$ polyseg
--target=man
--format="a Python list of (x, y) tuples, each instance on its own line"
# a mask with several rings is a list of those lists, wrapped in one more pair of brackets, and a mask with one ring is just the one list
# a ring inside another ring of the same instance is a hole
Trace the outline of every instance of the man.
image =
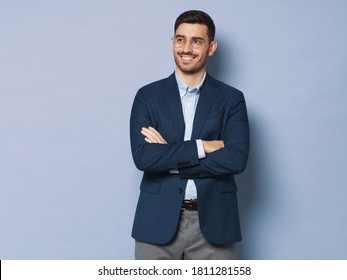
[(214, 23), (210, 16), (200, 11), (186, 11), (176, 19), (173, 41), (173, 52), (177, 70), (170, 77), (150, 84), (140, 89), (135, 98), (131, 114), (130, 124), (131, 147), (135, 164), (143, 173), (140, 195), (135, 216), (132, 235), (136, 241), (135, 252), (135, 259), (235, 259), (235, 243), (241, 240), (240, 228), (234, 176), (245, 169), (248, 156), (249, 142), (248, 121), (244, 97), (240, 91), (214, 79), (206, 73), (207, 58), (213, 55), (217, 48)]

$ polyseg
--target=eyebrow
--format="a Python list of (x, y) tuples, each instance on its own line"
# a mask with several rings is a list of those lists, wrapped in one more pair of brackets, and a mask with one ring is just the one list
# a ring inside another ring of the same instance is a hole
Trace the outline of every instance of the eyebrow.
[[(203, 38), (198, 36), (194, 36), (190, 38), (193, 39), (206, 40)], [(176, 34), (175, 37), (178, 38), (176, 37), (181, 37), (186, 39), (187, 37), (184, 35)]]

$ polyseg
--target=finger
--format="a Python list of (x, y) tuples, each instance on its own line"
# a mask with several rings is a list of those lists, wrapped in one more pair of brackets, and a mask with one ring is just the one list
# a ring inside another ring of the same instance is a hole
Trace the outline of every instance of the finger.
[(155, 140), (157, 143), (166, 144), (166, 142), (159, 132), (155, 129), (153, 127), (149, 127), (146, 131), (150, 137), (150, 138)]
[(143, 127), (145, 128), (142, 128), (141, 133), (149, 140), (146, 142), (151, 143), (156, 143), (163, 144), (167, 144), (167, 142), (166, 141), (156, 129), (152, 127), (147, 128)]
[(160, 137), (160, 136), (153, 132), (148, 130), (149, 129), (144, 129), (140, 132), (147, 138), (147, 142), (150, 143), (152, 143), (167, 144), (165, 140)]
[(147, 128), (152, 132), (153, 132), (155, 136), (159, 141), (159, 143), (166, 144), (168, 143), (166, 141), (162, 136), (155, 128), (151, 127)]
[(159, 138), (162, 138), (161, 134), (154, 128), (153, 127), (149, 127), (148, 130), (152, 133), (154, 133), (152, 134)]
[(161, 141), (159, 135), (154, 132), (146, 128), (143, 128), (141, 132), (142, 134), (148, 138), (153, 142), (156, 142), (157, 143)]

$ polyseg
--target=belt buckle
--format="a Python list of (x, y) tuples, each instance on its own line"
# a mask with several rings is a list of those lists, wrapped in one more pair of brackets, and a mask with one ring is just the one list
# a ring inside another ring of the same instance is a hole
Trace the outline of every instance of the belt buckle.
[(190, 200), (184, 200), (182, 204), (181, 210), (194, 211), (198, 210), (197, 209), (197, 201), (192, 199)]

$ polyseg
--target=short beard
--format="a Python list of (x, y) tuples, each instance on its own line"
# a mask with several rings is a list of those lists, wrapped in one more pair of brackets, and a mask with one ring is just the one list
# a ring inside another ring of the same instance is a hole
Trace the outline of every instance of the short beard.
[(199, 72), (200, 70), (205, 68), (206, 67), (206, 63), (205, 63), (201, 65), (196, 65), (198, 66), (190, 69), (185, 69), (181, 67), (176, 56), (174, 58), (176, 65), (180, 70), (182, 73), (187, 74), (194, 74)]

